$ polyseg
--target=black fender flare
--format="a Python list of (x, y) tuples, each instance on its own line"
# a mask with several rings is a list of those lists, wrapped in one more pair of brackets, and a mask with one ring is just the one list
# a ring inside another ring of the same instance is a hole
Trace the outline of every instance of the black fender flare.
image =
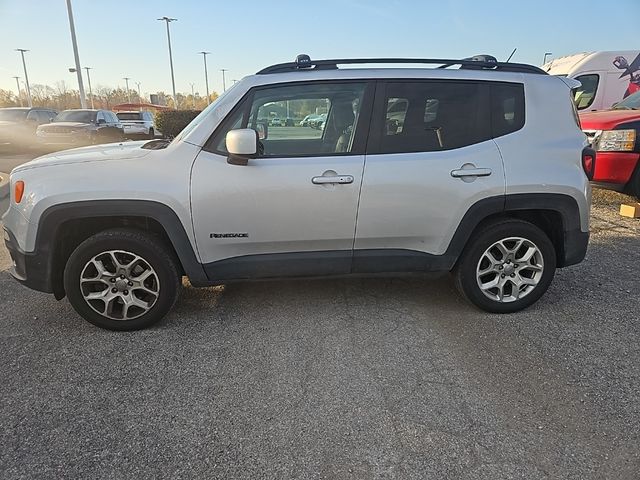
[(36, 236), (35, 247), (36, 257), (49, 264), (45, 270), (51, 271), (55, 242), (62, 224), (66, 221), (85, 218), (108, 217), (116, 217), (120, 216), (150, 218), (158, 222), (165, 231), (187, 276), (194, 285), (206, 284), (207, 278), (203, 268), (198, 259), (184, 226), (175, 212), (172, 208), (159, 202), (144, 200), (90, 200), (58, 204), (47, 208), (40, 217)]

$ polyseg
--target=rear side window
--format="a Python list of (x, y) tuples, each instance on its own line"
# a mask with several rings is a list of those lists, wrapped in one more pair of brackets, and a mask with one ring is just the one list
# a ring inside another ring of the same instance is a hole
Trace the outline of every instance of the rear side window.
[(491, 115), (492, 137), (494, 138), (514, 132), (524, 127), (525, 117), (524, 88), (522, 84), (508, 83), (491, 83)]
[(575, 77), (575, 80), (581, 81), (582, 85), (574, 90), (574, 102), (578, 110), (586, 109), (592, 104), (595, 99), (599, 83), (599, 74), (587, 74)]
[(465, 82), (449, 81), (443, 82), (425, 81), (423, 82), (391, 82), (386, 84), (383, 111), (377, 113), (384, 115), (378, 153), (401, 153), (439, 151), (459, 148), (491, 139), (491, 132), (488, 111), (488, 86), (477, 82)]

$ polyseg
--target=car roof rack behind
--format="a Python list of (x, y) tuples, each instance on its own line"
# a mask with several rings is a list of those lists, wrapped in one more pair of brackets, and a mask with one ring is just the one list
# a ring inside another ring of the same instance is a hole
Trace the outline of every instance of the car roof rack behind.
[(499, 62), (493, 57), (489, 55), (478, 55), (463, 59), (429, 59), (407, 58), (378, 58), (356, 59), (312, 60), (308, 55), (302, 54), (297, 56), (294, 62), (272, 65), (261, 70), (256, 74), (260, 75), (298, 71), (337, 69), (339, 65), (372, 64), (424, 64), (439, 65), (439, 68), (446, 68), (453, 65), (459, 65), (461, 69), (474, 69), (507, 72), (542, 74), (548, 74), (537, 66), (517, 63)]

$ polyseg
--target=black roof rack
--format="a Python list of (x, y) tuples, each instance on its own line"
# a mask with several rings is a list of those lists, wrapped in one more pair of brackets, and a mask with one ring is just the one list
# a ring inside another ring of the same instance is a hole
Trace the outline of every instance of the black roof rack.
[(461, 69), (493, 70), (494, 71), (541, 74), (548, 74), (538, 67), (526, 64), (499, 62), (493, 57), (488, 55), (480, 55), (463, 59), (429, 59), (407, 58), (377, 58), (355, 59), (311, 60), (309, 56), (303, 54), (298, 56), (294, 62), (277, 64), (265, 68), (256, 73), (259, 75), (299, 71), (314, 70), (337, 69), (339, 65), (370, 64), (426, 64), (439, 65), (439, 68), (446, 68), (453, 65), (459, 65)]

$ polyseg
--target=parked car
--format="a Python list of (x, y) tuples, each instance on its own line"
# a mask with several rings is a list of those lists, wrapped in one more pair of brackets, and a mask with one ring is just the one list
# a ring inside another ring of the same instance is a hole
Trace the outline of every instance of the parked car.
[(125, 112), (117, 112), (116, 114), (123, 127), (125, 136), (133, 138), (142, 136), (143, 137), (151, 139), (155, 138), (156, 134), (159, 133), (156, 129), (153, 114), (148, 111), (127, 111)]
[(323, 113), (314, 118), (310, 120), (309, 121), (308, 123), (311, 128), (318, 129), (323, 129), (323, 125), (327, 118), (327, 114)]
[[(498, 62), (488, 55), (455, 61), (411, 59), (412, 64), (450, 65), (446, 68), (338, 69), (340, 65), (363, 60), (313, 60), (301, 55), (296, 62), (274, 65), (240, 81), (171, 142), (151, 142), (83, 148), (45, 156), (14, 169), (11, 175), (11, 206), (3, 218), (6, 243), (13, 260), (12, 276), (31, 288), (63, 297), (88, 321), (105, 329), (126, 330), (144, 328), (160, 320), (173, 307), (184, 274), (195, 287), (250, 280), (328, 276), (451, 273), (461, 294), (482, 310), (501, 313), (515, 312), (533, 304), (547, 291), (557, 269), (583, 260), (589, 240), (590, 182), (596, 158), (578, 124), (570, 92), (579, 82), (550, 76), (536, 66)], [(255, 122), (265, 106), (292, 98), (311, 101), (322, 99), (331, 106), (321, 135), (302, 135), (294, 130), (260, 138)], [(406, 115), (394, 118), (403, 125), (402, 131), (387, 131), (388, 104), (406, 99)], [(374, 65), (389, 61), (372, 59)]]
[(543, 65), (542, 69), (553, 75), (566, 76), (580, 81), (581, 85), (574, 90), (574, 100), (579, 111), (593, 111), (609, 109), (615, 104), (635, 92), (640, 90), (640, 50), (630, 50), (628, 51), (608, 51), (588, 52), (557, 58)]
[(315, 114), (311, 114), (306, 116), (305, 116), (301, 122), (299, 124), (300, 126), (305, 127), (310, 126), (309, 123), (319, 117), (319, 115)]
[(63, 111), (56, 116), (50, 124), (39, 126), (36, 132), (37, 138), (41, 144), (52, 145), (82, 145), (118, 142), (124, 140), (124, 129), (115, 113), (107, 110), (74, 109)]
[(32, 108), (10, 107), (8, 108), (0, 108), (0, 143), (8, 143), (16, 145), (26, 145), (34, 143), (36, 130), (39, 125), (50, 123), (57, 114), (56, 110), (44, 108)]
[(635, 196), (640, 199), (640, 91), (626, 98), (609, 110), (594, 112), (584, 112), (580, 114), (580, 121), (583, 129), (597, 154), (597, 159), (594, 177), (594, 181), (599, 185), (606, 188), (626, 192)]

